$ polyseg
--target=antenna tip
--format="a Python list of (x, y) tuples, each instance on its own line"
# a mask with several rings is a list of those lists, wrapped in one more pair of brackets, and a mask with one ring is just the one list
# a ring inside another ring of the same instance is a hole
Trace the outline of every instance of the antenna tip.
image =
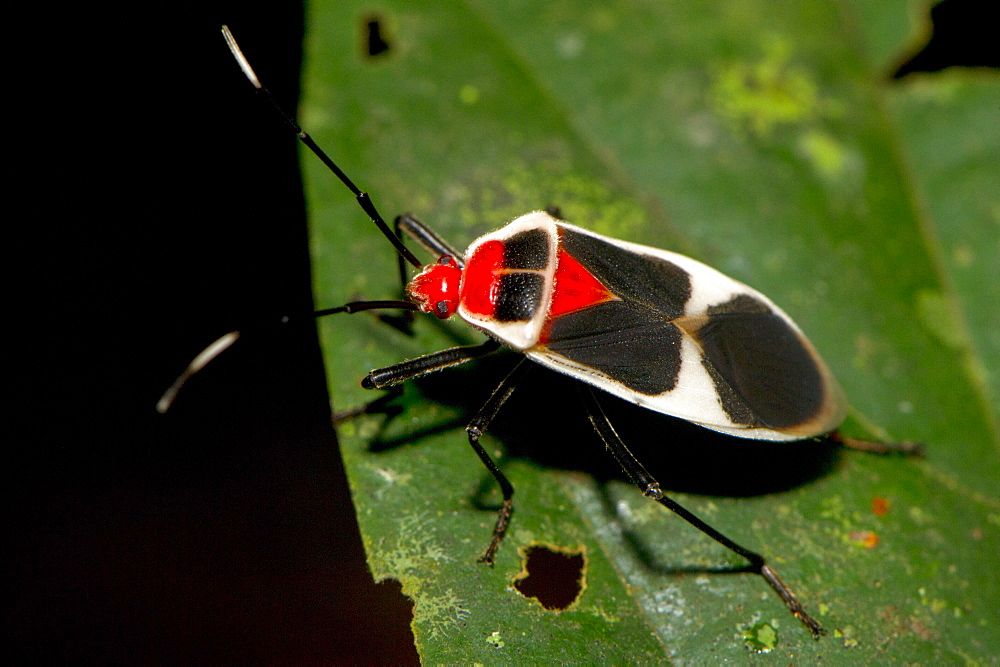
[(173, 404), (178, 393), (189, 379), (203, 368), (216, 357), (235, 343), (241, 335), (239, 331), (232, 331), (220, 337), (199, 353), (188, 365), (181, 374), (165, 392), (156, 404), (156, 410), (161, 414), (165, 414)]
[(221, 27), (222, 34), (233, 56), (237, 61), (244, 74), (255, 88), (261, 89), (262, 85), (256, 75), (245, 56), (242, 52), (232, 33), (224, 23)]

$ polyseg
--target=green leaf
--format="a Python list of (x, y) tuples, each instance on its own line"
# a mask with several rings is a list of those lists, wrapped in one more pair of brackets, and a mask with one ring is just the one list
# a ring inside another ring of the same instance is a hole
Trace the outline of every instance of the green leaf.
[[(502, 410), (485, 442), (517, 489), (513, 522), (492, 569), (476, 563), (490, 535), (498, 494), (467, 443), (463, 426), (502, 376), (503, 367), (487, 364), (445, 372), (406, 391), (393, 418), (370, 414), (340, 424), (339, 435), (373, 576), (397, 578), (415, 603), (414, 633), (425, 662), (552, 661), (617, 662), (759, 660), (780, 662), (987, 662), (1000, 653), (997, 560), (1000, 547), (998, 424), (1000, 209), (995, 166), (1000, 162), (1000, 83), (991, 72), (951, 72), (890, 82), (886, 74), (919, 39), (908, 3), (591, 3), (317, 2), (310, 8), (303, 124), (388, 216), (412, 210), (458, 247), (528, 211), (558, 204), (567, 220), (607, 235), (687, 253), (767, 293), (797, 320), (838, 376), (852, 404), (847, 433), (928, 443), (926, 460), (831, 452), (810, 441), (787, 447), (736, 440), (702, 443), (657, 421), (629, 441), (651, 452), (650, 469), (681, 503), (738, 541), (766, 555), (831, 634), (815, 642), (758, 576), (712, 574), (742, 561), (620, 481), (574, 471), (586, 457), (602, 455), (567, 387), (558, 385)], [(397, 258), (341, 185), (306, 153), (317, 307), (399, 295)], [(341, 410), (373, 399), (357, 383), (367, 370), (482, 337), (463, 325), (418, 319), (413, 337), (405, 337), (369, 314), (328, 318), (320, 324), (333, 402)], [(585, 551), (585, 589), (573, 606), (552, 612), (514, 590), (521, 549), (539, 543)], [(366, 22), (376, 17), (391, 48), (374, 59), (365, 55)]]

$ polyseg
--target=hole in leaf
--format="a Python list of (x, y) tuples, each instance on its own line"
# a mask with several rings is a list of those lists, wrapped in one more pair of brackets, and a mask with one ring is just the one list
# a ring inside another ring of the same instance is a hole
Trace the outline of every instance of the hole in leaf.
[(931, 9), (932, 33), (926, 45), (895, 72), (892, 77), (898, 79), (914, 72), (935, 72), (951, 67), (1000, 67), (1000, 56), (995, 46), (994, 28), (988, 27), (993, 24), (987, 17), (988, 8), (984, 5), (963, 0), (944, 0)]
[(567, 608), (577, 600), (585, 587), (586, 561), (584, 548), (568, 549), (551, 545), (533, 544), (525, 548), (519, 549), (522, 561), (522, 571), (514, 578), (513, 585), (523, 596), (537, 599), (546, 610), (561, 611)]
[(370, 15), (363, 20), (363, 31), (365, 35), (365, 49), (366, 55), (373, 58), (378, 57), (389, 52), (390, 48), (390, 44), (383, 35), (383, 23), (379, 17), (374, 15)]

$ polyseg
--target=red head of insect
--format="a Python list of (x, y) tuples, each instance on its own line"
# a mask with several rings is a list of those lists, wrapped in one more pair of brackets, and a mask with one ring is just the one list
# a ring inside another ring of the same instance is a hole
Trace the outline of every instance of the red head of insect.
[(442, 319), (447, 319), (455, 313), (459, 304), (459, 293), (463, 272), (453, 257), (443, 254), (436, 263), (425, 266), (418, 275), (413, 278), (407, 287), (407, 294), (418, 304), (421, 311), (435, 314)]

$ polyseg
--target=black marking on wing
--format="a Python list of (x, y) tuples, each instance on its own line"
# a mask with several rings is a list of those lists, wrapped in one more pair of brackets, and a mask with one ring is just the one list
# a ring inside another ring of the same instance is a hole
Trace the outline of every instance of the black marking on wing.
[(742, 294), (725, 303), (708, 308), (709, 320), (696, 333), (703, 350), (702, 363), (714, 381), (724, 410), (734, 423), (780, 430), (802, 424), (819, 413), (826, 397), (823, 378), (817, 363), (797, 332), (784, 318), (772, 312), (768, 305), (750, 295)]
[(682, 334), (677, 326), (666, 321), (663, 316), (625, 301), (610, 301), (557, 318), (552, 322), (546, 346), (549, 350), (574, 361), (598, 370), (636, 392), (651, 396), (672, 390), (676, 385), (681, 363), (681, 346)]

